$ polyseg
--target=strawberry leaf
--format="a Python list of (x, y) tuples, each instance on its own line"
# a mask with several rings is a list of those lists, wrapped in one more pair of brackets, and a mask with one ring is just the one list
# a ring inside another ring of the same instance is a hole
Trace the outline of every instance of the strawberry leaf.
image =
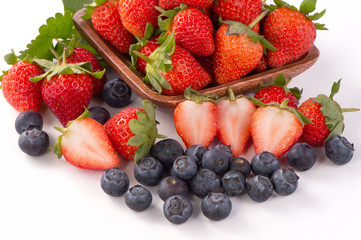
[(316, 4), (317, 0), (303, 0), (300, 6), (300, 11), (305, 14), (307, 15), (308, 14), (314, 11), (315, 11), (316, 7)]
[(314, 21), (318, 20), (322, 17), (323, 17), (326, 12), (326, 10), (325, 8), (322, 12), (318, 13), (316, 13), (312, 15), (307, 16), (310, 20)]
[[(93, 1), (91, 0), (75, 0), (77, 1), (71, 0), (62, 0), (64, 7), (64, 11), (68, 11), (72, 13), (74, 13), (78, 11), (83, 8), (85, 4), (89, 4)], [(105, 0), (102, 1), (105, 2)]]

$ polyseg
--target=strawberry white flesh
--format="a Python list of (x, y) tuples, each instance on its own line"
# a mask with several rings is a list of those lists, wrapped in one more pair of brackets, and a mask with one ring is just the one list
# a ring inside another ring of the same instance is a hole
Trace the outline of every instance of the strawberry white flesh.
[(246, 98), (242, 97), (233, 101), (227, 100), (221, 100), (217, 105), (218, 114), (217, 112), (218, 133), (218, 137), (221, 142), (226, 145), (231, 145), (231, 149), (234, 156), (238, 156), (242, 153), (251, 133), (251, 123), (252, 115), (255, 111), (255, 107), (253, 103)]
[(73, 165), (81, 168), (99, 170), (103, 170), (120, 165), (120, 161), (114, 149), (106, 132), (101, 124), (94, 120), (89, 118), (77, 120), (70, 125), (62, 137), (61, 146), (62, 154), (67, 161)]
[(179, 136), (181, 137), (187, 148), (192, 145), (198, 144), (203, 146), (208, 147), (216, 135), (217, 133), (217, 109), (214, 103), (208, 102), (204, 102), (200, 104), (193, 101), (188, 100), (179, 104), (176, 108), (174, 114), (174, 121), (176, 130)]
[(287, 110), (282, 110), (275, 106), (268, 106), (264, 107), (258, 108), (252, 116), (251, 131), (255, 152), (257, 154), (266, 151), (273, 153), (277, 157), (284, 155), (293, 145), (297, 141), (301, 135), (303, 131), (303, 127), (301, 123), (293, 113)]

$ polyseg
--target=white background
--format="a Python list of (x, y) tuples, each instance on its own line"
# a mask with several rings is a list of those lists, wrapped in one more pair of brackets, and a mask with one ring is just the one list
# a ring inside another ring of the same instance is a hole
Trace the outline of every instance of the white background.
[[(318, 160), (310, 171), (297, 173), (300, 177), (298, 190), (292, 195), (285, 197), (274, 195), (267, 202), (261, 203), (252, 202), (247, 195), (232, 199), (233, 211), (227, 219), (219, 222), (213, 222), (204, 217), (200, 211), (199, 199), (194, 198), (194, 216), (183, 225), (173, 225), (163, 217), (162, 202), (152, 187), (153, 203), (150, 209), (141, 213), (136, 213), (127, 208), (123, 198), (113, 198), (106, 195), (101, 189), (99, 183), (102, 172), (98, 171), (81, 170), (70, 165), (63, 159), (58, 160), (51, 151), (40, 157), (30, 157), (21, 152), (17, 145), (18, 136), (13, 125), (18, 113), (7, 104), (1, 95), (0, 100), (0, 136), (0, 163), (0, 239), (121, 239), (128, 236), (137, 239), (153, 236), (159, 239), (194, 239), (198, 238), (217, 239), (232, 237), (240, 239), (360, 239), (361, 191), (361, 141), (360, 112), (344, 114), (346, 127), (344, 134), (355, 145), (356, 151), (353, 159), (349, 164), (342, 166), (333, 165), (325, 156), (322, 148), (317, 148)], [(336, 1), (319, 0), (317, 10), (327, 9), (327, 13), (320, 22), (325, 23), (330, 31), (319, 31), (315, 42), (321, 53), (318, 62), (310, 69), (294, 79), (290, 85), (305, 89), (301, 102), (320, 93), (329, 94), (332, 83), (342, 77), (341, 92), (334, 98), (344, 107), (354, 107), (361, 108), (361, 98), (360, 59), (361, 53), (359, 28), (361, 23), (359, 16), (360, 2), (355, 0), (342, 2)], [(39, 26), (45, 23), (46, 19), (63, 10), (61, 1), (37, 0), (20, 0), (16, 1), (2, 1), (0, 7), (0, 57), (4, 56), (12, 47), (16, 52), (25, 48), (26, 44), (36, 37)], [(159, 132), (173, 138), (180, 140), (174, 128), (172, 111), (158, 108), (157, 117), (160, 123)], [(52, 127), (60, 124), (44, 105), (41, 112), (45, 120), (44, 128), (50, 135), (51, 145), (55, 144), (58, 134)], [(131, 180), (131, 185), (136, 184), (132, 172), (133, 164), (129, 163), (125, 168)], [(140, 106), (141, 99), (134, 95), (131, 107)], [(105, 105), (100, 99), (93, 99), (91, 106), (100, 104)], [(5, 70), (9, 67), (0, 59), (0, 70)], [(245, 155), (249, 160), (253, 154), (252, 146)], [(107, 107), (113, 115), (120, 110)], [(288, 1), (298, 6), (301, 0)]]

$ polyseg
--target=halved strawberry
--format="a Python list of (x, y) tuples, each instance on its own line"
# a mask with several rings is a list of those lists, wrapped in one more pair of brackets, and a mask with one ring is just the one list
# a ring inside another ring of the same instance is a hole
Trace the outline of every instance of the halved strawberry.
[(245, 97), (240, 96), (236, 98), (233, 93), (233, 92), (229, 87), (229, 99), (224, 99), (220, 101), (217, 105), (217, 111), (218, 137), (221, 142), (226, 145), (231, 145), (231, 149), (234, 156), (238, 156), (242, 153), (251, 133), (251, 123), (252, 115), (255, 110), (255, 106), (252, 101)]
[(217, 107), (212, 101), (213, 96), (209, 95), (201, 95), (196, 91), (192, 89), (188, 88), (185, 92), (185, 96), (188, 100), (184, 101), (177, 105), (174, 112), (174, 121), (176, 130), (178, 134), (181, 138), (185, 144), (187, 148), (192, 145), (198, 144), (203, 146), (208, 147), (216, 135), (217, 133)]
[(257, 109), (252, 116), (251, 129), (251, 134), (253, 141), (255, 152), (257, 154), (266, 151), (273, 153), (276, 157), (280, 157), (286, 153), (299, 138), (302, 135), (304, 123), (313, 124), (310, 120), (302, 114), (293, 108), (287, 107), (287, 100), (281, 104), (273, 103), (265, 105)]
[(71, 164), (80, 168), (98, 170), (103, 170), (120, 165), (120, 161), (116, 152), (105, 130), (101, 124), (89, 117), (89, 112), (86, 110), (80, 117), (75, 120), (68, 123), (67, 128), (55, 127), (55, 128), (63, 133), (63, 134), (59, 136), (57, 145), (54, 147), (54, 151), (58, 156), (59, 159), (62, 155)]

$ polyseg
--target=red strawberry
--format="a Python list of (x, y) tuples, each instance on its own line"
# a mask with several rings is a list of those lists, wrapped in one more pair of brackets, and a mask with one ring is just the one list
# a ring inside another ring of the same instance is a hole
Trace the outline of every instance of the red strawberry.
[(217, 107), (213, 102), (209, 101), (212, 97), (208, 95), (202, 96), (196, 91), (192, 89), (186, 89), (185, 96), (188, 100), (182, 102), (178, 104), (174, 111), (174, 122), (176, 130), (178, 134), (181, 138), (185, 144), (187, 148), (192, 145), (198, 144), (203, 146), (208, 147), (216, 135), (217, 133)]
[[(263, 54), (263, 47), (261, 43), (265, 44), (268, 42), (256, 33), (251, 30), (251, 27), (259, 21), (263, 15), (259, 18), (248, 27), (238, 22), (228, 21), (224, 21), (224, 23), (217, 31), (215, 37), (216, 49), (214, 55), (214, 69), (216, 80), (219, 84), (221, 84), (237, 80), (251, 72), (257, 65), (260, 61)], [(265, 45), (267, 48), (273, 48), (269, 45)]]
[(160, 28), (160, 30), (164, 32), (169, 35), (174, 31), (175, 35), (175, 39), (177, 46), (181, 47), (186, 50), (195, 55), (202, 56), (209, 56), (213, 54), (215, 48), (213, 36), (214, 31), (212, 22), (208, 16), (196, 8), (193, 7), (187, 8), (187, 6), (181, 3), (181, 6), (171, 10), (166, 11), (160, 8), (156, 8), (162, 13), (160, 16), (158, 24)]
[(178, 95), (183, 94), (186, 88), (190, 87), (196, 90), (201, 89), (209, 84), (211, 79), (210, 75), (209, 75), (189, 52), (179, 47), (175, 46), (174, 41), (174, 32), (168, 36), (165, 42), (159, 47), (158, 47), (148, 58), (136, 51), (132, 52), (149, 63), (146, 66), (147, 74), (144, 80), (146, 82), (150, 82), (156, 91), (161, 92), (167, 95)]
[(244, 97), (235, 97), (231, 89), (229, 89), (229, 99), (224, 99), (217, 103), (217, 111), (218, 137), (221, 142), (226, 145), (230, 145), (232, 150), (233, 156), (238, 156), (242, 153), (251, 133), (251, 121), (252, 115), (255, 110), (255, 105), (248, 99)]
[[(93, 72), (98, 72), (103, 71), (103, 67), (100, 64), (99, 60), (89, 51), (83, 48), (75, 47), (77, 48), (74, 48), (71, 55), (67, 57), (66, 61), (68, 62), (66, 63), (74, 63), (89, 62), (91, 63)], [(93, 94), (101, 94), (103, 90), (103, 87), (106, 81), (106, 77), (104, 74), (103, 77), (99, 79), (95, 77), (91, 76), (89, 77), (92, 79), (93, 85)]]
[(97, 5), (96, 3), (86, 6), (86, 13), (82, 18), (90, 19), (96, 32), (103, 38), (107, 41), (121, 53), (128, 53), (129, 48), (133, 41), (133, 35), (125, 29), (122, 23), (119, 12), (118, 5), (118, 0), (109, 0)]
[(156, 138), (164, 138), (164, 136), (158, 134), (156, 126), (157, 124), (155, 117), (155, 106), (146, 100), (142, 102), (144, 110), (140, 108), (128, 108), (121, 111), (114, 116), (105, 123), (104, 127), (117, 153), (125, 159), (138, 161), (140, 159), (146, 156), (154, 143)]
[(257, 65), (254, 70), (257, 72), (263, 72), (267, 70), (268, 68), (266, 57), (267, 56), (263, 55), (260, 61)]
[(213, 3), (213, 0), (159, 0), (159, 6), (164, 9), (167, 10), (169, 10), (179, 6), (181, 3), (185, 4), (190, 7), (195, 7), (201, 9), (210, 7)]
[(39, 111), (43, 100), (41, 93), (41, 82), (35, 83), (31, 82), (29, 79), (36, 76), (43, 74), (44, 70), (36, 64), (28, 62), (27, 60), (23, 60), (16, 63), (1, 77), (1, 86), (4, 97), (9, 104), (18, 111), (20, 112), (28, 110), (32, 110)]
[(143, 37), (146, 27), (147, 23), (152, 24), (154, 28), (157, 28), (157, 19), (159, 12), (155, 8), (155, 6), (158, 6), (158, 0), (119, 0), (119, 11), (121, 18), (123, 24), (125, 28), (135, 36), (138, 37)]
[(71, 164), (80, 168), (98, 170), (105, 170), (119, 165), (120, 161), (116, 152), (106, 132), (101, 124), (89, 117), (89, 112), (87, 111), (77, 119), (69, 123), (66, 128), (54, 127), (63, 133), (58, 139), (58, 144), (54, 147), (54, 151), (58, 156), (59, 159), (62, 155)]
[(358, 109), (341, 109), (340, 105), (333, 100), (333, 96), (339, 91), (340, 85), (340, 79), (338, 82), (333, 84), (330, 97), (320, 94), (315, 98), (311, 98), (302, 103), (298, 109), (302, 113), (311, 120), (315, 124), (306, 124), (302, 135), (300, 139), (301, 142), (305, 142), (312, 146), (323, 146), (326, 140), (336, 135), (341, 135), (344, 129), (343, 112), (358, 111)]
[(313, 45), (316, 37), (316, 29), (325, 30), (326, 28), (321, 24), (312, 23), (313, 20), (317, 20), (323, 16), (325, 12), (325, 10), (320, 13), (317, 13), (311, 16), (308, 15), (315, 10), (316, 0), (304, 0), (301, 4), (299, 11), (294, 7), (287, 4), (282, 1), (276, 6), (271, 6), (271, 10), (275, 9), (266, 19), (263, 30), (265, 38), (278, 50), (274, 51), (268, 51), (267, 65), (272, 68), (276, 68), (297, 60), (309, 51)]
[(297, 87), (289, 89), (287, 86), (291, 80), (291, 79), (287, 81), (286, 80), (283, 74), (278, 75), (275, 80), (273, 85), (261, 86), (260, 87), (257, 91), (254, 97), (259, 100), (263, 103), (265, 104), (269, 103), (276, 102), (280, 104), (285, 100), (287, 99), (288, 101), (287, 105), (290, 107), (297, 108), (302, 92), (302, 90), (299, 90)]

